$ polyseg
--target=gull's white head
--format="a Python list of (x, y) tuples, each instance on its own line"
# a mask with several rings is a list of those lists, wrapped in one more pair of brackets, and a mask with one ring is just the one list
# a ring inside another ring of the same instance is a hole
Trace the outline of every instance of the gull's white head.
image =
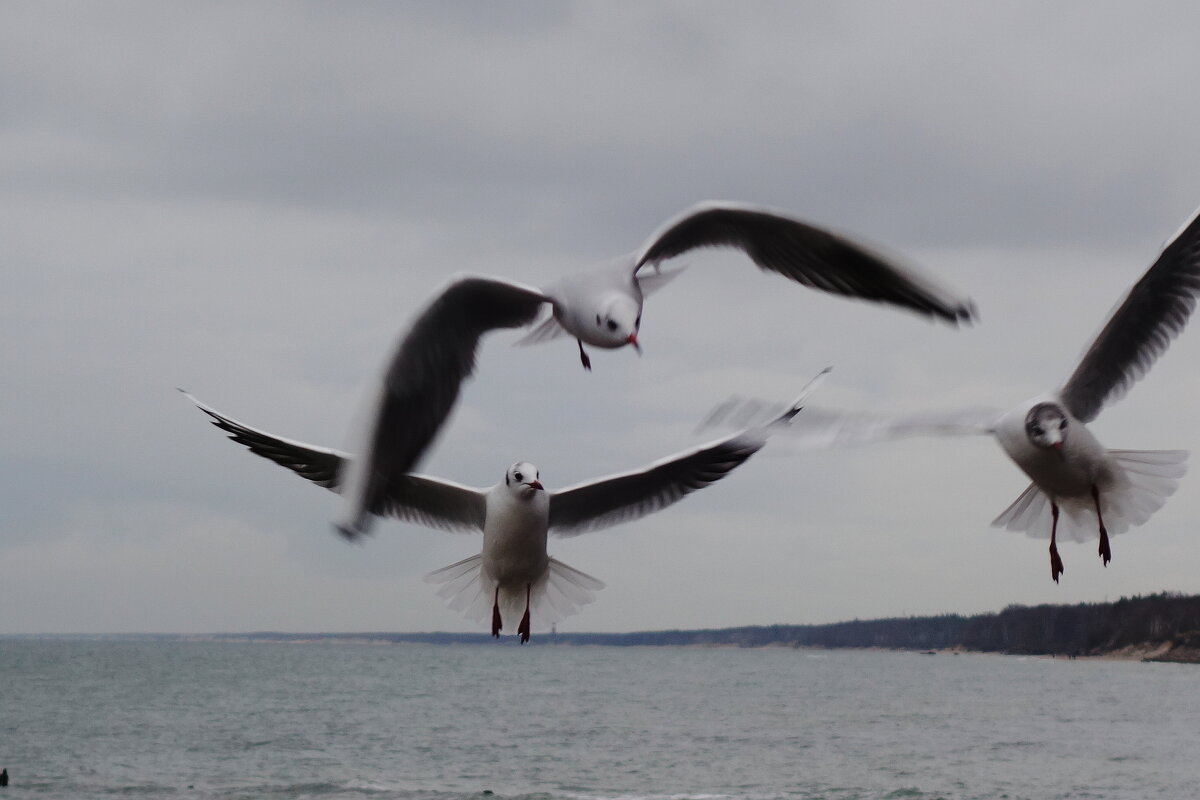
[(590, 343), (600, 347), (617, 348), (627, 345), (631, 345), (640, 352), (637, 336), (640, 327), (641, 305), (633, 298), (623, 294), (612, 297), (598, 307), (591, 319), (584, 321), (591, 329)]
[(538, 470), (536, 466), (528, 462), (519, 462), (512, 465), (506, 473), (505, 478), (506, 485), (511, 493), (524, 500), (532, 499), (539, 492), (544, 490), (538, 479)]
[(1061, 450), (1065, 442), (1069, 420), (1064, 410), (1055, 403), (1043, 402), (1033, 406), (1026, 415), (1025, 426), (1026, 434), (1031, 443), (1040, 448)]

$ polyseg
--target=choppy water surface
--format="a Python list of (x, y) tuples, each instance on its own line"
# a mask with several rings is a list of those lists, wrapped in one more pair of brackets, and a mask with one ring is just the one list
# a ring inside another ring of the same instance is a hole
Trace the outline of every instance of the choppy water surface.
[(647, 648), (38, 641), (0, 640), (0, 766), (9, 767), (11, 797), (338, 798), (502, 798), (616, 799), (827, 798), (1192, 798), (1200, 785), (1200, 666), (878, 652)]

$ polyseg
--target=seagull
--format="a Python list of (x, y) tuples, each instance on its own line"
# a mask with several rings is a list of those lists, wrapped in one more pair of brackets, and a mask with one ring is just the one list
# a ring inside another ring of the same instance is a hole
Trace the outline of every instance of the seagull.
[(596, 270), (569, 276), (544, 290), (509, 280), (469, 275), (452, 278), (417, 315), (387, 363), (354, 436), (353, 448), (361, 454), (342, 481), (345, 504), (333, 527), (351, 541), (369, 532), (371, 513), (389, 482), (414, 470), (456, 403), (462, 384), (473, 372), (479, 341), (488, 331), (533, 325), (549, 306), (549, 316), (520, 341), (527, 344), (568, 333), (576, 337), (583, 367), (592, 368), (583, 343), (606, 348), (632, 346), (640, 353), (638, 338), (644, 296), (682, 271), (661, 272), (659, 262), (701, 246), (733, 246), (742, 249), (761, 267), (824, 291), (891, 303), (955, 323), (972, 318), (974, 307), (850, 240), (768, 209), (731, 203), (708, 203), (699, 205), (666, 225), (638, 252)]
[(576, 338), (583, 367), (589, 371), (592, 364), (583, 344), (610, 349), (631, 346), (640, 353), (639, 334), (644, 297), (674, 279), (682, 270), (661, 271), (660, 263), (699, 247), (732, 247), (742, 250), (763, 270), (775, 272), (809, 287), (836, 294), (890, 304), (957, 324), (974, 320), (975, 304), (942, 288), (929, 279), (851, 239), (769, 208), (738, 203), (709, 201), (697, 205), (663, 225), (638, 251), (612, 260), (592, 269), (565, 277), (543, 290), (551, 309), (550, 314), (517, 344), (539, 343), (567, 334)]
[[(534, 617), (547, 623), (575, 612), (591, 600), (604, 583), (547, 555), (548, 533), (565, 538), (631, 521), (668, 507), (688, 494), (720, 480), (764, 446), (774, 430), (787, 425), (800, 410), (805, 399), (827, 372), (828, 368), (808, 383), (793, 405), (770, 422), (667, 457), (639, 469), (577, 484), (555, 492), (543, 486), (537, 466), (521, 460), (506, 469), (503, 480), (490, 488), (474, 488), (440, 478), (414, 474), (395, 476), (380, 491), (372, 512), (447, 531), (483, 532), (482, 552), (429, 574), (425, 580), (440, 585), (439, 593), (452, 608), (478, 620), (490, 610), (492, 636), (498, 637), (506, 619), (521, 615), (516, 630), (522, 644), (528, 641)], [(352, 455), (279, 437), (246, 425), (224, 415), (184, 392), (232, 440), (320, 486), (340, 492), (344, 475), (353, 468)]]
[[(966, 409), (946, 414), (930, 413), (902, 416), (871, 415), (812, 408), (789, 429), (789, 436), (803, 447), (849, 445), (913, 435), (990, 434), (1032, 482), (991, 525), (1049, 540), (1051, 576), (1056, 583), (1065, 570), (1057, 545), (1060, 524), (1075, 541), (1098, 538), (1098, 554), (1106, 567), (1112, 557), (1110, 537), (1146, 522), (1173, 493), (1186, 470), (1186, 450), (1106, 450), (1087, 427), (1106, 406), (1116, 402), (1141, 378), (1184, 328), (1200, 294), (1200, 213), (1199, 209), (1169, 241), (1143, 276), (1130, 288), (1064, 384), (1056, 390), (1032, 398), (1005, 412), (992, 409)], [(701, 428), (750, 423), (773, 410), (771, 405), (756, 399), (733, 398), (714, 409), (701, 424)]]

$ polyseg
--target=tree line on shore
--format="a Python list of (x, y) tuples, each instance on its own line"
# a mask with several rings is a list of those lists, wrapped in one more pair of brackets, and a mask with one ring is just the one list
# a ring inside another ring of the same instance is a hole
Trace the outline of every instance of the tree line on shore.
[[(543, 645), (802, 647), (839, 648), (881, 648), (925, 651), (949, 649), (1031, 655), (1099, 655), (1131, 647), (1170, 645), (1174, 655), (1170, 660), (1200, 661), (1200, 596), (1164, 592), (1145, 596), (1124, 597), (1114, 602), (1027, 606), (1011, 605), (999, 612), (974, 615), (948, 614), (845, 621), (830, 624), (749, 626), (715, 629), (650, 631), (626, 633), (552, 633), (535, 635), (530, 644)], [(157, 634), (71, 637), (87, 639), (269, 641), (364, 641), (386, 643), (475, 644), (493, 641), (489, 635), (480, 633), (296, 633), (260, 632), (205, 635)]]
[[(1035, 655), (1098, 655), (1127, 647), (1168, 643), (1200, 651), (1200, 596), (1167, 592), (1124, 598), (1114, 602), (1027, 606), (1011, 605), (1001, 611), (968, 616), (952, 614), (847, 621), (828, 624), (750, 626), (718, 629), (653, 631), (626, 633), (554, 633), (535, 636), (531, 643), (543, 645), (805, 647), (844, 648), (877, 648), (922, 650), (959, 649), (971, 651)], [(228, 635), (219, 638), (285, 640), (351, 639), (403, 643), (465, 644), (492, 641), (487, 634), (423, 633), (314, 634), (253, 633)]]

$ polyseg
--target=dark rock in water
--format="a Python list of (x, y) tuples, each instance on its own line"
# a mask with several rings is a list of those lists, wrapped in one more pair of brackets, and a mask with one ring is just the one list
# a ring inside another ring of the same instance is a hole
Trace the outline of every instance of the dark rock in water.
[(486, 789), (482, 791), (482, 795), (486, 796), (490, 796), (495, 795), (493, 791), (489, 789)]
[(0, 770), (0, 786), (8, 786), (9, 778), (6, 767), (2, 770)]

